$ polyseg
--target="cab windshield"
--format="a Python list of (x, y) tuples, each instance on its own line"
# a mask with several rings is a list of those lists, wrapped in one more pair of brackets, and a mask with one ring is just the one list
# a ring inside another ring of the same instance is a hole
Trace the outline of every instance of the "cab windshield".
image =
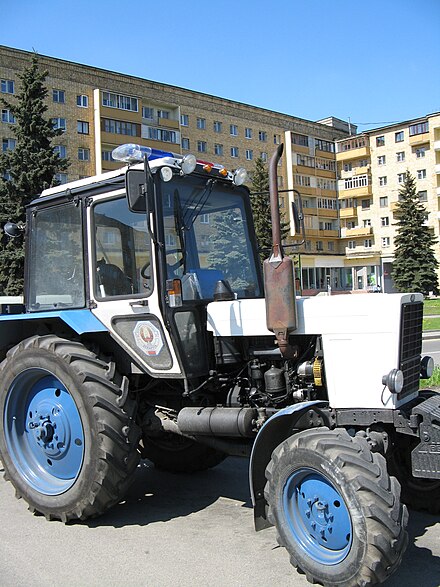
[(169, 182), (162, 184), (162, 204), (164, 220), (164, 238), (168, 279), (181, 278), (183, 299), (212, 299), (217, 280), (227, 280), (237, 298), (249, 298), (262, 296), (257, 256), (250, 237), (248, 219), (251, 213), (249, 205), (246, 201), (247, 195), (244, 189), (231, 187), (216, 179), (202, 180), (196, 176), (176, 177)]

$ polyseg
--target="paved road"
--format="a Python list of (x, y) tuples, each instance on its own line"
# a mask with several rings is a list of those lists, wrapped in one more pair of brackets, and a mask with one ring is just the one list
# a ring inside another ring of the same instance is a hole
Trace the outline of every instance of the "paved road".
[[(0, 480), (0, 586), (5, 587), (27, 587), (31, 585), (74, 587), (270, 587), (305, 587), (309, 583), (291, 568), (285, 550), (277, 547), (273, 529), (254, 534), (247, 484), (247, 460), (229, 458), (216, 469), (191, 476), (175, 475), (157, 471), (145, 462), (139, 467), (135, 483), (125, 501), (97, 520), (80, 524), (66, 525), (30, 515), (24, 502), (15, 500), (12, 485)], [(440, 521), (435, 517), (425, 514), (412, 513), (409, 529), (411, 538), (404, 562), (396, 574), (384, 584), (388, 587), (440, 587)]]
[(422, 354), (425, 355), (429, 355), (433, 357), (435, 365), (440, 365), (440, 333), (437, 339), (423, 339)]

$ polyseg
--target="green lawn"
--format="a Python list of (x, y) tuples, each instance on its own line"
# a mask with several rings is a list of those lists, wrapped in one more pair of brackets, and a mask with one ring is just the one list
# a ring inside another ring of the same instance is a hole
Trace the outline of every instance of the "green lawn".
[(440, 386), (440, 367), (436, 366), (434, 369), (433, 376), (429, 379), (422, 379), (420, 383), (421, 388), (433, 386)]
[(432, 318), (428, 317), (423, 319), (423, 331), (440, 330), (440, 318), (436, 317), (437, 318)]
[(424, 301), (424, 316), (436, 315), (440, 315), (440, 299), (428, 299)]

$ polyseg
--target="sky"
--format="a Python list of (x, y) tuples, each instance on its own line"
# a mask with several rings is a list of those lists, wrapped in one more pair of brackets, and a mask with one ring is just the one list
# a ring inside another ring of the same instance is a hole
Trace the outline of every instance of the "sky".
[(360, 2), (345, 0), (188, 0), (183, 2), (142, 0), (127, 2), (119, 0), (0, 0), (0, 13), (5, 21), (0, 34), (0, 44), (8, 46), (186, 88), (310, 120), (334, 116), (358, 125), (358, 131), (419, 117), (440, 110), (440, 0), (365, 0)]

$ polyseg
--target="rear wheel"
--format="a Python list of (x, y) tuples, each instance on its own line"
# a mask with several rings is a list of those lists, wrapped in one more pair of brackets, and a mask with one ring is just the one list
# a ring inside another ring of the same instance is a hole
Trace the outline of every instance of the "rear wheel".
[(44, 514), (47, 518), (63, 520), (83, 519), (100, 514), (119, 501), (132, 478), (139, 458), (137, 449), (139, 430), (133, 419), (136, 404), (128, 398), (123, 407), (119, 406), (125, 381), (115, 370), (113, 363), (103, 361), (81, 344), (49, 335), (25, 340), (10, 351), (0, 367), (1, 386), (0, 391), (0, 449), (6, 477), (15, 486), (17, 497), (23, 497), (29, 504), (30, 510)]
[(288, 550), (293, 565), (305, 573), (310, 582), (337, 587), (364, 586), (384, 581), (398, 566), (407, 543), (406, 525), (407, 519), (406, 507), (400, 505), (400, 487), (396, 479), (388, 477), (385, 460), (381, 455), (372, 453), (364, 440), (350, 437), (344, 429), (330, 431), (324, 428), (301, 432), (283, 442), (274, 452), (266, 471), (267, 482), (264, 494), (269, 505), (268, 518), (276, 527), (279, 543)]
[(208, 469), (214, 467), (222, 462), (227, 456), (226, 454), (207, 446), (195, 442), (182, 436), (171, 433), (164, 433), (158, 436), (150, 437), (144, 436), (142, 440), (142, 457), (151, 460), (158, 469), (174, 472), (191, 473)]

